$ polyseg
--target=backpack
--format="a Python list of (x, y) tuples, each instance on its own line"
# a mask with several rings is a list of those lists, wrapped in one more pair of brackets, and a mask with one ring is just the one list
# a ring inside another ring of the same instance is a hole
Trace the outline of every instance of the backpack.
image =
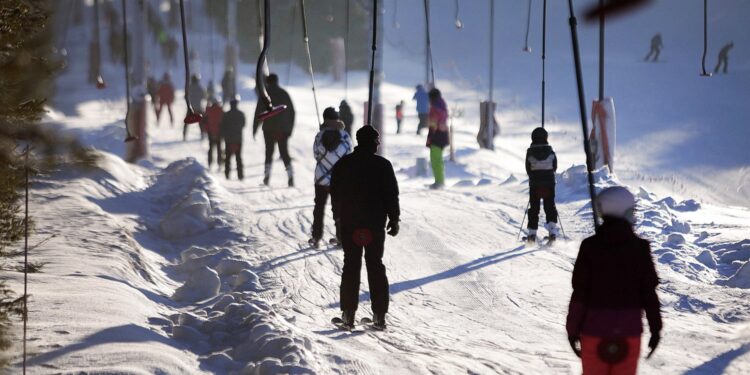
[(321, 142), (325, 149), (329, 152), (331, 152), (337, 149), (341, 143), (341, 136), (340, 131), (336, 130), (327, 130), (322, 134)]

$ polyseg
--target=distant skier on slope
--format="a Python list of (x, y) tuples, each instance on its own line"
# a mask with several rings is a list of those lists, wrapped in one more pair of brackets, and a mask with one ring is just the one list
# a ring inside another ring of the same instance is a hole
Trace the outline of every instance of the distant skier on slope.
[(350, 153), (352, 144), (350, 136), (345, 130), (345, 125), (339, 118), (339, 114), (333, 107), (329, 107), (324, 110), (323, 115), (324, 122), (315, 138), (313, 149), (316, 162), (315, 175), (315, 193), (312, 230), (312, 237), (309, 242), (311, 246), (317, 247), (323, 234), (325, 208), (330, 191), (331, 175), (332, 169), (341, 158)]
[(221, 84), (222, 88), (222, 101), (224, 105), (236, 96), (236, 84), (234, 76), (234, 70), (230, 65), (226, 70), (222, 78)]
[(342, 246), (344, 251), (344, 263), (340, 291), (342, 318), (344, 326), (352, 327), (359, 301), (360, 274), (363, 251), (366, 263), (372, 306), (374, 328), (385, 328), (385, 318), (389, 305), (389, 288), (385, 267), (382, 261), (384, 250), (386, 220), (389, 235), (394, 236), (398, 235), (400, 213), (398, 185), (392, 165), (388, 160), (376, 154), (379, 143), (379, 134), (372, 126), (365, 126), (356, 133), (358, 145), (351, 154), (345, 156), (333, 167), (331, 183), (331, 192), (333, 215), (338, 227)]
[(633, 231), (635, 198), (627, 189), (618, 186), (605, 189), (597, 197), (598, 211), (604, 221), (598, 232), (582, 242), (574, 267), (572, 278), (573, 291), (570, 302), (566, 326), (570, 344), (576, 355), (582, 358), (583, 374), (636, 374), (642, 330), (641, 313), (645, 310), (651, 334), (648, 346), (651, 350), (649, 357), (659, 344), (662, 325), (659, 300), (656, 291), (658, 280), (651, 254), (649, 242), (638, 237)]
[(164, 106), (166, 105), (169, 116), (171, 127), (174, 123), (172, 107), (175, 97), (175, 90), (173, 85), (171, 81), (171, 77), (169, 73), (165, 72), (159, 85), (158, 92), (158, 96), (159, 100), (158, 107), (156, 114), (157, 125), (158, 127), (161, 112)]
[(416, 108), (419, 120), (416, 133), (419, 135), (422, 129), (427, 127), (427, 119), (430, 108), (429, 107), (429, 97), (427, 92), (421, 84), (416, 86), (416, 91), (412, 99), (416, 101)]
[(344, 123), (346, 132), (348, 133), (351, 139), (352, 133), (352, 128), (354, 120), (354, 117), (352, 113), (349, 105), (346, 100), (341, 100), (339, 107), (339, 114), (340, 120)]
[(529, 177), (529, 203), (527, 233), (527, 242), (533, 242), (537, 241), (537, 231), (539, 219), (540, 203), (543, 199), (546, 222), (545, 226), (549, 233), (549, 240), (554, 241), (558, 234), (558, 214), (555, 203), (555, 190), (556, 186), (555, 175), (557, 164), (556, 154), (548, 143), (548, 133), (544, 128), (538, 127), (531, 132), (532, 143), (527, 150), (525, 162), (527, 173)]
[(432, 189), (439, 189), (445, 186), (445, 172), (443, 156), (443, 149), (450, 144), (449, 129), (447, 123), (449, 115), (447, 105), (443, 99), (440, 91), (436, 88), (432, 88), (429, 93), (430, 107), (428, 118), (428, 132), (426, 145), (430, 150), (430, 159), (435, 181), (430, 187)]
[(718, 60), (713, 73), (718, 73), (723, 64), (723, 73), (726, 74), (728, 69), (728, 54), (730, 50), (734, 47), (734, 43), (730, 42), (722, 47), (720, 51), (718, 56)]
[(274, 150), (277, 143), (283, 163), (285, 166), (288, 178), (288, 187), (294, 187), (294, 177), (291, 159), (288, 150), (288, 141), (293, 131), (295, 118), (295, 112), (293, 104), (287, 91), (280, 87), (278, 81), (278, 76), (272, 73), (266, 77), (267, 90), (273, 104), (276, 105), (285, 105), (288, 107), (283, 112), (264, 121), (258, 121), (257, 116), (267, 109), (262, 100), (258, 101), (256, 108), (253, 127), (253, 137), (257, 132), (258, 128), (262, 126), (264, 136), (265, 148), (265, 166), (263, 184), (268, 185), (270, 181)]
[[(205, 110), (203, 104), (204, 100), (206, 99), (207, 95), (205, 88), (201, 85), (199, 75), (192, 75), (188, 89), (188, 93), (185, 94), (189, 96), (190, 103), (195, 113), (203, 115)], [(183, 141), (186, 140), (187, 131), (189, 124), (185, 123), (183, 127)], [(201, 135), (201, 139), (205, 138), (203, 127), (199, 123)]]
[(403, 112), (404, 102), (402, 99), (395, 107), (395, 115), (397, 123), (397, 134), (401, 133), (403, 117)]
[(243, 137), (242, 132), (246, 122), (244, 113), (238, 109), (238, 100), (235, 98), (230, 101), (230, 110), (223, 115), (220, 125), (221, 136), (225, 142), (225, 178), (230, 179), (231, 163), (231, 157), (235, 156), (237, 167), (238, 180), (243, 180), (244, 176), (244, 172), (242, 158), (241, 154), (242, 150)]
[(222, 106), (214, 96), (209, 99), (209, 105), (206, 109), (206, 113), (203, 119), (205, 125), (204, 125), (208, 138), (209, 143), (208, 160), (208, 167), (211, 168), (213, 161), (213, 156), (215, 151), (217, 164), (221, 167), (223, 163), (223, 159), (221, 143), (221, 123), (223, 116)]
[(665, 46), (663, 46), (661, 33), (657, 33), (652, 37), (651, 42), (650, 50), (644, 59), (644, 61), (648, 61), (653, 56), (652, 62), (658, 61), (661, 49)]

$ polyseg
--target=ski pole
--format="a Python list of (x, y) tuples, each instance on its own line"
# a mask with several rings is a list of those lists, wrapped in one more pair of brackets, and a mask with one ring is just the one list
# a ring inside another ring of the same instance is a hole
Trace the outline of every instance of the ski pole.
[(520, 240), (520, 238), (522, 231), (523, 225), (525, 221), (526, 216), (528, 212), (529, 206), (530, 208), (530, 202), (528, 202), (527, 205), (526, 209), (525, 209), (523, 218), (519, 228), (519, 232), (517, 238), (517, 240)]
[(558, 219), (563, 236), (563, 238), (568, 239), (568, 238), (565, 232), (563, 225), (562, 220), (560, 215), (558, 215)]

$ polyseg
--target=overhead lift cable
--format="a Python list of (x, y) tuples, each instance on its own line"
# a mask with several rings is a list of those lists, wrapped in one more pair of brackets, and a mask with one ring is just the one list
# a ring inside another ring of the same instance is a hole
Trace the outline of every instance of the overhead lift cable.
[(319, 124), (321, 123), (315, 82), (313, 67), (310, 49), (309, 44), (309, 36), (308, 32), (304, 0), (300, 0), (301, 12), (303, 28), (304, 40), (305, 48), (307, 56), (308, 62), (308, 69), (311, 80), (314, 102), (316, 113), (316, 118)]
[(190, 82), (190, 70), (188, 52), (185, 16), (184, 11), (184, 0), (180, 0), (180, 8), (181, 26), (183, 46), (183, 53), (185, 68), (185, 100), (187, 108), (187, 113), (184, 119), (185, 124), (199, 123), (202, 119), (202, 115), (194, 111), (188, 94)]
[(126, 110), (125, 123), (126, 137), (124, 142), (132, 142), (138, 138), (132, 134), (129, 129), (130, 107), (131, 101), (129, 68), (128, 47), (128, 41), (127, 34), (128, 36), (127, 23), (127, 8), (125, 0), (121, 0), (122, 9), (123, 29), (124, 62), (126, 94)]

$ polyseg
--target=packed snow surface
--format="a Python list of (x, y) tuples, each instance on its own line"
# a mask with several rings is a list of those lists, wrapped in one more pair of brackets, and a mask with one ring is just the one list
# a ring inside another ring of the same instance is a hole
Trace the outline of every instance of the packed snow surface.
[[(566, 239), (551, 247), (529, 246), (517, 241), (528, 194), (523, 161), (531, 130), (538, 125), (537, 110), (514, 99), (514, 78), (502, 82), (498, 117), (501, 127), (496, 151), (479, 150), (476, 143), (479, 90), (450, 77), (437, 79), (452, 109), (465, 108), (463, 117), (454, 118), (456, 159), (446, 163), (447, 188), (435, 192), (426, 188), (432, 178), (417, 176), (417, 159), (427, 157), (423, 136), (413, 135), (416, 125), (413, 107), (408, 107), (404, 134), (396, 135), (393, 105), (412, 96), (411, 82), (419, 81), (419, 65), (404, 58), (382, 86), (388, 128), (383, 136), (385, 154), (394, 164), (401, 189), (402, 233), (386, 240), (385, 258), (392, 299), (388, 330), (343, 332), (329, 324), (338, 313), (338, 288), (344, 254), (337, 247), (308, 248), (312, 218), (314, 161), (311, 148), (318, 125), (307, 78), (298, 70), (288, 88), (298, 110), (298, 121), (290, 145), (297, 187), (288, 189), (282, 163), (275, 161), (270, 187), (260, 186), (263, 170), (263, 142), (252, 138), (250, 124), (245, 130), (245, 181), (226, 180), (216, 167), (206, 167), (207, 144), (199, 140), (197, 126), (189, 129), (187, 141), (182, 142), (182, 128), (149, 120), (150, 157), (136, 164), (123, 163), (123, 87), (114, 81), (97, 96), (84, 83), (85, 67), (73, 64), (57, 83), (66, 90), (51, 108), (47, 121), (101, 151), (97, 168), (80, 171), (67, 168), (37, 177), (30, 197), (36, 228), (31, 243), (46, 241), (31, 253), (32, 260), (48, 262), (41, 273), (30, 274), (29, 364), (31, 373), (274, 374), (278, 373), (487, 374), (581, 373), (580, 364), (568, 346), (564, 325), (572, 270), (580, 241), (593, 231), (579, 124), (563, 110), (546, 125), (559, 159), (557, 202)], [(661, 283), (658, 291), (665, 323), (662, 343), (652, 359), (640, 362), (640, 374), (750, 374), (750, 206), (742, 199), (745, 187), (703, 195), (713, 189), (685, 165), (657, 164), (639, 170), (638, 138), (624, 130), (623, 173), (593, 172), (597, 189), (626, 184), (637, 196), (637, 233), (650, 240)], [(361, 125), (366, 76), (355, 72), (350, 79), (349, 99), (355, 114), (355, 129)], [(337, 105), (344, 94), (341, 84), (322, 74), (318, 91), (321, 107)], [(240, 109), (250, 116), (255, 108), (250, 66), (242, 66)], [(749, 160), (733, 150), (734, 161), (724, 170), (715, 169), (712, 175), (747, 173)], [(358, 317), (369, 316), (369, 294), (364, 281)], [(553, 98), (574, 97), (574, 86), (548, 93)], [(730, 102), (745, 92), (733, 86), (722, 95)], [(737, 77), (748, 82), (747, 64), (737, 66)], [(408, 51), (390, 46), (386, 53), (408, 57)], [(630, 68), (641, 73), (654, 67), (634, 62)], [(333, 236), (331, 216), (327, 213), (325, 238)], [(570, 79), (572, 65), (553, 68)], [(186, 110), (179, 99), (174, 110), (178, 120)], [(7, 277), (16, 288), (22, 276), (14, 272)], [(15, 354), (13, 371), (19, 371), (20, 357)], [(116, 66), (104, 69), (115, 77)], [(649, 114), (667, 119), (670, 113)], [(699, 91), (698, 83), (684, 83)], [(712, 152), (713, 143), (700, 152)]]

